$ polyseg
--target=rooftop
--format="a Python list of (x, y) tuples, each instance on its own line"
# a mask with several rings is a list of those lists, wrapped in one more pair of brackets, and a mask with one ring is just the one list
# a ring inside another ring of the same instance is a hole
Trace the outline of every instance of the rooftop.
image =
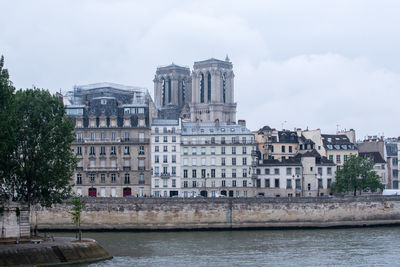
[(218, 123), (210, 122), (182, 122), (182, 135), (229, 135), (248, 134), (252, 134), (252, 132), (244, 126), (223, 122)]

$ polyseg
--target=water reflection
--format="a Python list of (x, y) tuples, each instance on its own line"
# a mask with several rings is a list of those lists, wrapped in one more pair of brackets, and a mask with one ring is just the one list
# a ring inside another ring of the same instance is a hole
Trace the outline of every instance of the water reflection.
[[(115, 257), (111, 260), (92, 264), (90, 266), (181, 266), (248, 266), (252, 265), (265, 266), (392, 266), (397, 265), (400, 252), (400, 227), (381, 227), (377, 228), (324, 229), (312, 230), (282, 230), (230, 231), (166, 232), (86, 232), (85, 236), (95, 239), (108, 251)], [(71, 233), (54, 233), (54, 235), (67, 235), (71, 236)]]

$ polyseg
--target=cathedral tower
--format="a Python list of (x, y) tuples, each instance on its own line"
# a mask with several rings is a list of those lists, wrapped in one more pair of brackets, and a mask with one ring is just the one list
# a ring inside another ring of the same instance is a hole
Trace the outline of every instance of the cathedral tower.
[(236, 118), (236, 104), (234, 101), (234, 79), (233, 66), (228, 57), (224, 61), (212, 58), (207, 60), (195, 62), (194, 65), (192, 75), (192, 97), (190, 105), (189, 103), (191, 121), (205, 121), (235, 122)]

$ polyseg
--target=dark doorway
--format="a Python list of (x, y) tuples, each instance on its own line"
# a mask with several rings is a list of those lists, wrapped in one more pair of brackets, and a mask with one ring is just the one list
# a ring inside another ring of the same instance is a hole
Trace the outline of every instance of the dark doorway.
[(201, 196), (206, 197), (207, 197), (207, 191), (203, 190), (200, 192), (200, 194)]
[(95, 188), (90, 188), (89, 187), (88, 192), (89, 197), (96, 197), (97, 195), (97, 189)]
[(123, 195), (124, 197), (129, 196), (131, 196), (131, 188), (123, 188)]
[(222, 190), (221, 193), (221, 195), (227, 196), (227, 191), (226, 190)]
[(233, 197), (234, 196), (234, 192), (235, 191), (231, 190), (229, 192), (229, 197)]
[(177, 196), (178, 196), (178, 191), (170, 191), (170, 197)]

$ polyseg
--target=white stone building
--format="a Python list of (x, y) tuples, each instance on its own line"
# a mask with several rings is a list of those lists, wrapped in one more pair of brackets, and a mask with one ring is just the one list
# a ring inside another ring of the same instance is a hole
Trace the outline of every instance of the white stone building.
[(162, 197), (183, 196), (180, 192), (181, 184), (181, 124), (180, 120), (173, 120), (155, 119), (152, 124), (151, 129), (151, 141), (152, 163), (152, 183), (151, 194), (155, 197)]
[(242, 197), (253, 196), (255, 193), (255, 185), (256, 179), (254, 166), (256, 165), (254, 136), (245, 126), (226, 123), (222, 123), (182, 122), (182, 148), (181, 152), (182, 164), (182, 189), (184, 198), (199, 195), (211, 197), (217, 197), (221, 195), (229, 196)]

